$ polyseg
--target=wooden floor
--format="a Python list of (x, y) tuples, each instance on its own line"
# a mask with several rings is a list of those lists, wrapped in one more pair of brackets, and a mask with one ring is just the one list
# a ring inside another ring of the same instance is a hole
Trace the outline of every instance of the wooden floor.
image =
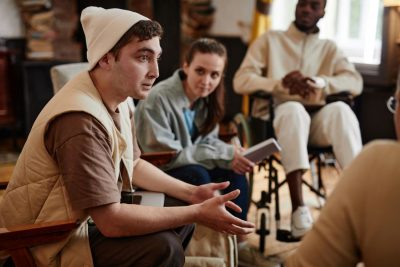
[[(275, 237), (276, 228), (274, 219), (274, 205), (271, 203), (270, 210), (270, 226), (271, 234), (267, 236), (265, 246), (264, 254), (268, 256), (273, 257), (280, 261), (283, 260), (298, 247), (299, 243), (285, 243), (277, 241)], [(291, 207), (289, 194), (287, 185), (284, 185), (280, 190), (280, 196), (281, 228), (290, 229), (290, 221)], [(339, 171), (335, 168), (331, 166), (323, 167), (322, 176), (328, 195), (332, 190), (339, 179)], [(260, 200), (261, 191), (266, 189), (269, 181), (265, 177), (266, 172), (262, 170), (261, 172), (257, 172), (254, 179), (253, 194), (252, 198), (256, 201)], [(315, 194), (311, 192), (307, 187), (303, 189), (306, 204), (311, 208), (314, 219), (317, 219), (319, 214), (320, 206), (317, 198)], [(4, 163), (0, 165), (0, 181), (8, 181), (11, 175), (14, 165), (13, 163)], [(250, 234), (248, 239), (249, 243), (255, 247), (259, 247), (259, 236), (255, 233)], [(247, 220), (255, 222), (256, 212), (256, 208), (254, 204), (251, 203)], [(281, 167), (277, 166), (280, 180), (284, 179), (284, 174)], [(310, 172), (305, 173), (305, 179), (310, 181)], [(0, 198), (4, 191), (0, 191)]]

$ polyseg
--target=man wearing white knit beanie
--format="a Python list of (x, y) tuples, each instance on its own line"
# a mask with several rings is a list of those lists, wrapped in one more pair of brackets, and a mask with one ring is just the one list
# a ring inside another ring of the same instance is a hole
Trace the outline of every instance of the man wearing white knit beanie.
[[(228, 187), (228, 182), (198, 186), (187, 184), (171, 177), (149, 163), (139, 158), (140, 152), (136, 141), (135, 130), (131, 107), (128, 103), (127, 98), (141, 99), (145, 98), (159, 74), (158, 61), (162, 51), (160, 45), (162, 29), (158, 23), (136, 13), (126, 10), (89, 7), (82, 11), (81, 20), (87, 43), (88, 70), (80, 73), (65, 85), (48, 103), (35, 121), (8, 188), (0, 205), (1, 215), (0, 226), (10, 226), (18, 224), (64, 220), (79, 220), (79, 227), (66, 240), (32, 249), (34, 258), (38, 266), (182, 266), (184, 262), (184, 249), (190, 240), (194, 223), (201, 223), (219, 231), (234, 234), (247, 234), (253, 230), (254, 225), (233, 216), (225, 209), (228, 207), (239, 212), (240, 208), (230, 201), (241, 193), (237, 190), (221, 196), (217, 191)], [(164, 207), (136, 205), (131, 193), (134, 187), (167, 194)], [(170, 206), (173, 198), (190, 204), (182, 206)], [(27, 198), (24, 194), (29, 191), (34, 193)]]

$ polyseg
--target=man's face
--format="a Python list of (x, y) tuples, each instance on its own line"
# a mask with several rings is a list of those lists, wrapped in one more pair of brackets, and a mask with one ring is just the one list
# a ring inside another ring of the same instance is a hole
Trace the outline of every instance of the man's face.
[(317, 22), (324, 16), (325, 12), (324, 10), (325, 0), (299, 0), (296, 6), (295, 17), (295, 23), (298, 28), (302, 31), (307, 33), (314, 32)]
[(160, 41), (159, 37), (155, 37), (149, 40), (139, 41), (136, 37), (128, 44), (121, 49), (119, 53), (118, 59), (113, 62), (112, 69), (112, 80), (113, 90), (116, 90), (116, 94), (122, 99), (129, 97), (136, 99), (142, 99), (146, 98), (154, 82), (159, 75), (158, 60), (162, 51), (160, 45)]

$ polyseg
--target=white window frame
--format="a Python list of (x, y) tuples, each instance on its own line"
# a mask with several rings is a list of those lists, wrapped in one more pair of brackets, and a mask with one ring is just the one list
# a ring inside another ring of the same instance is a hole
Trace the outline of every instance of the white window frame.
[[(361, 17), (359, 38), (352, 38), (349, 36), (350, 22), (350, 10), (351, 0), (329, 0), (325, 9), (326, 13), (324, 17), (320, 21), (318, 25), (321, 31), (320, 34), (321, 38), (331, 39), (335, 41), (348, 57), (351, 62), (369, 65), (379, 65), (381, 60), (382, 38), (376, 38), (378, 22), (378, 15), (383, 9), (381, 0), (359, 0), (361, 5)], [(282, 1), (278, 0), (274, 0), (272, 4), (272, 10), (271, 14), (272, 22), (272, 29), (285, 30), (294, 19), (295, 7), (298, 0), (288, 0)]]

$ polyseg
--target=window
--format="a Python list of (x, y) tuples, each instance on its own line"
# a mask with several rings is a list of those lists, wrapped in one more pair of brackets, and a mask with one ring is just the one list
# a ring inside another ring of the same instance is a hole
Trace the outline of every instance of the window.
[[(381, 60), (382, 38), (382, 29), (383, 7), (382, 1), (378, 0), (328, 0), (327, 3), (325, 16), (318, 24), (321, 30), (320, 37), (335, 40), (338, 45), (349, 58), (352, 62), (364, 64), (379, 65)], [(298, 0), (288, 0), (284, 1), (273, 1), (272, 10), (272, 28), (284, 30), (294, 20), (295, 6)]]
[[(383, 8), (383, 0), (327, 0), (326, 15), (320, 20), (318, 25), (321, 31), (320, 36), (324, 38), (334, 40), (364, 77), (364, 83), (370, 85), (389, 86), (394, 84), (395, 79), (400, 62), (400, 8)], [(252, 21), (256, 0), (213, 0), (216, 10), (215, 21), (209, 34), (219, 36), (240, 36), (247, 43), (250, 38)], [(272, 29), (285, 30), (294, 19), (297, 0), (272, 0), (271, 17)]]

